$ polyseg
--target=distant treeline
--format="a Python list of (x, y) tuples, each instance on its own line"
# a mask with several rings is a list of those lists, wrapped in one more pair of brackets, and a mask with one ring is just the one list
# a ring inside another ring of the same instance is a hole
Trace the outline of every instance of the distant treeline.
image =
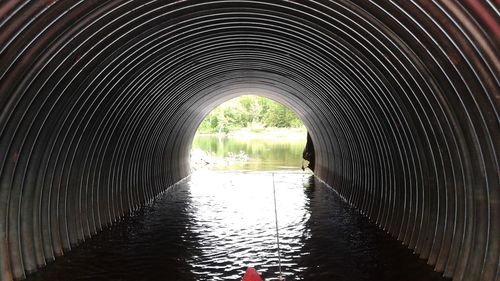
[(244, 128), (249, 128), (255, 131), (268, 127), (285, 128), (298, 128), (303, 126), (301, 120), (291, 111), (286, 107), (269, 99), (263, 97), (250, 95), (246, 95), (228, 101), (222, 104), (209, 113), (201, 124), (198, 130), (199, 133), (227, 133)]

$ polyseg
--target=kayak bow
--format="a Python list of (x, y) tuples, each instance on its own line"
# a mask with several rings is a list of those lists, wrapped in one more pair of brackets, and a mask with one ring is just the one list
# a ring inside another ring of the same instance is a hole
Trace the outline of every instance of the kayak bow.
[(248, 267), (243, 277), (242, 281), (262, 281), (262, 279), (256, 270), (252, 267)]

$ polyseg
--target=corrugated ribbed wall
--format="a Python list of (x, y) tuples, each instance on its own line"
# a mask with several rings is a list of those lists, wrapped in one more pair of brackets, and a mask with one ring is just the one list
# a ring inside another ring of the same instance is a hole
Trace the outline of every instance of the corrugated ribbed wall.
[(332, 186), (364, 214), (454, 280), (499, 280), (500, 226), (499, 141), (499, 45), (498, 2), (476, 0), (452, 1), (182, 1), (176, 2), (146, 0), (124, 1), (99, 0), (36, 1), (5, 0), (0, 2), (0, 281), (21, 278), (62, 254), (189, 174), (188, 156), (193, 134), (204, 116), (219, 103), (240, 94), (258, 93), (284, 103), (296, 111), (308, 127), (316, 149), (316, 175)]

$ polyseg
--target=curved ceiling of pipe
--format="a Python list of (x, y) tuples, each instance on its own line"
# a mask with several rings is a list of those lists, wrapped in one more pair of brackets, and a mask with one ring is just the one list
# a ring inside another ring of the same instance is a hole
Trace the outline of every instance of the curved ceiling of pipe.
[(194, 132), (205, 115), (223, 101), (244, 93), (258, 93), (287, 105), (299, 115), (310, 131), (316, 150), (316, 175), (334, 188), (349, 202), (382, 228), (400, 240), (444, 275), (459, 280), (499, 280), (500, 226), (499, 140), (499, 44), (498, 10), (495, 3), (487, 1), (351, 1), (183, 1), (175, 2), (146, 0), (126, 1), (26, 1), (6, 0), (0, 3), (0, 279), (21, 278), (62, 254), (189, 174), (189, 151)]

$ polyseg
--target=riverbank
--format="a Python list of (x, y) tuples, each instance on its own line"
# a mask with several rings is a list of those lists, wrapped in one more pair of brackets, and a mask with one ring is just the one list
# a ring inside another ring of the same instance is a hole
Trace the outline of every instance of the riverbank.
[(202, 136), (211, 136), (225, 138), (229, 138), (238, 140), (245, 139), (253, 139), (271, 141), (275, 140), (281, 142), (284, 140), (293, 140), (291, 141), (304, 140), (305, 142), (307, 135), (307, 130), (304, 126), (300, 128), (243, 128), (227, 133), (222, 133), (219, 137), (219, 134), (215, 133), (197, 133), (195, 137)]

